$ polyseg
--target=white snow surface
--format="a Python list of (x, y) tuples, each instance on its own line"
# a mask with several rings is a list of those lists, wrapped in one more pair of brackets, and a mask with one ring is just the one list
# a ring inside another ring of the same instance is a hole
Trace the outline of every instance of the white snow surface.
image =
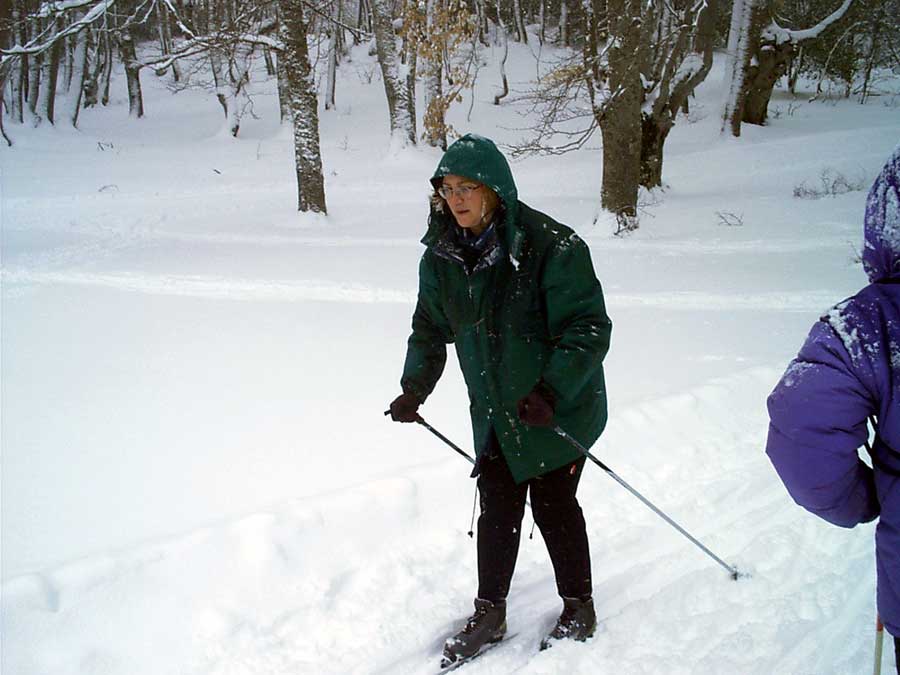
[[(437, 672), (441, 645), (470, 611), (476, 584), (474, 544), (467, 536), (474, 492), (468, 465), (422, 427), (390, 423), (382, 414), (398, 391), (427, 211), (428, 179), (441, 154), (425, 147), (391, 152), (386, 106), (377, 68), (363, 46), (340, 66), (336, 110), (320, 113), (329, 216), (297, 214), (290, 129), (279, 128), (274, 83), (256, 79), (251, 90), (258, 119), (245, 117), (238, 139), (229, 139), (214, 95), (195, 90), (170, 95), (163, 79), (144, 73), (147, 118), (130, 120), (121, 72), (109, 108), (83, 111), (80, 130), (6, 126), (17, 145), (2, 151), (2, 672), (11, 675), (233, 675), (412, 674)], [(737, 582), (593, 465), (587, 465), (579, 495), (587, 517), (600, 630), (589, 642), (536, 650), (561, 608), (540, 533), (523, 541), (509, 602), (510, 641), (463, 668), (466, 674), (843, 674), (871, 672), (875, 631), (873, 526), (834, 529), (793, 505), (764, 454), (767, 396), (820, 314), (867, 283), (859, 262), (865, 192), (813, 200), (794, 199), (793, 187), (830, 169), (873, 179), (900, 137), (896, 98), (808, 103), (776, 91), (769, 127), (745, 127), (741, 140), (720, 138), (721, 62), (666, 142), (665, 189), (644, 195), (640, 230), (615, 239), (613, 219), (599, 210), (600, 138), (574, 154), (512, 162), (522, 200), (574, 227), (588, 243), (615, 323), (607, 367), (611, 422), (593, 452), (745, 576)], [(451, 112), (453, 126), (507, 143), (519, 138), (520, 108), (490, 104), (499, 85), (498, 48), (480, 72), (470, 121), (468, 98)], [(435, 427), (471, 451), (466, 391), (452, 353), (446, 373), (421, 413)], [(529, 48), (511, 43), (507, 70), (514, 88), (523, 88), (536, 67)], [(725, 212), (741, 217), (740, 227), (720, 224)], [(893, 667), (892, 649), (885, 649), (885, 673)]]

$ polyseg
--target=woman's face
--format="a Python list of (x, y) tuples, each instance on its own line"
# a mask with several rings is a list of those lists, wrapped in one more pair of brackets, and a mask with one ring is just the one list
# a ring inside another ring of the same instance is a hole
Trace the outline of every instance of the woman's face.
[(467, 178), (451, 174), (444, 177), (442, 183), (442, 189), (439, 191), (447, 203), (458, 225), (463, 228), (471, 230), (474, 234), (478, 235), (482, 233), (490, 222), (493, 213), (499, 201), (493, 191), (482, 184)]

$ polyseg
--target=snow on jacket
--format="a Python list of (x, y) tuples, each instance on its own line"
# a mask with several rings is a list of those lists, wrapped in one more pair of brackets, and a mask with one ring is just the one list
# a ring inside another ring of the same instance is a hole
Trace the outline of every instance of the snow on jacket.
[[(798, 356), (793, 360), (768, 400), (770, 423), (766, 452), (795, 502), (833, 524), (849, 528), (881, 516), (876, 531), (879, 611), (891, 635), (900, 636), (900, 152), (898, 148), (870, 189), (866, 205), (863, 265), (871, 283), (852, 297), (836, 305), (814, 325)], [(867, 418), (876, 418), (878, 433), (873, 449), (874, 472), (861, 460), (857, 451), (867, 440)]]
[(502, 216), (496, 224), (496, 235), (469, 266), (455, 221), (439, 201), (433, 203), (419, 274), (419, 291), (401, 384), (403, 388), (423, 400), (430, 394), (444, 369), (447, 343), (453, 343), (468, 390), (475, 448), (480, 458), (492, 428), (517, 483), (567, 464), (580, 454), (549, 428), (530, 427), (519, 421), (515, 404), (541, 381), (556, 395), (556, 422), (587, 448), (600, 436), (608, 417), (603, 364), (609, 345), (611, 326), (587, 245), (570, 229), (519, 201), (514, 181), (506, 160), (491, 140), (469, 134), (449, 147), (431, 180), (436, 189), (445, 175), (465, 176), (489, 186), (501, 199)]

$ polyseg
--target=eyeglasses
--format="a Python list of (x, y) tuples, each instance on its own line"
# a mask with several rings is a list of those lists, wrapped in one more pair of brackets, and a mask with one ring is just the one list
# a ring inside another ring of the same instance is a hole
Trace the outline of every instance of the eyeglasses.
[(437, 191), (440, 196), (446, 200), (449, 200), (454, 195), (459, 197), (465, 200), (472, 192), (481, 188), (481, 185), (463, 185), (455, 188), (444, 186), (440, 187)]

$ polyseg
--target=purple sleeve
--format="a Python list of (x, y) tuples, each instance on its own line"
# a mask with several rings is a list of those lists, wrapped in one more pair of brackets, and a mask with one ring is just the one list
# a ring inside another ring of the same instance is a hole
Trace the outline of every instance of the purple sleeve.
[(880, 514), (872, 470), (861, 461), (857, 451), (867, 439), (867, 418), (874, 409), (871, 397), (857, 375), (851, 358), (837, 334), (825, 321), (819, 321), (812, 329), (797, 358), (793, 361), (768, 399), (770, 422), (766, 452), (795, 502), (834, 525), (849, 527), (872, 520)]

